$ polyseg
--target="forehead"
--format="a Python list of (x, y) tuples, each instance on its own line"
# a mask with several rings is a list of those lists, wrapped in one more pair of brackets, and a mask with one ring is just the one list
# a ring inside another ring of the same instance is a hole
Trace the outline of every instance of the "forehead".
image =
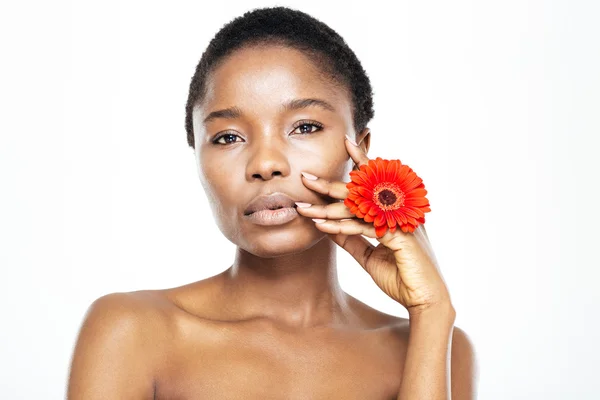
[(206, 115), (214, 108), (236, 106), (241, 109), (261, 113), (271, 112), (290, 100), (297, 98), (320, 98), (332, 104), (338, 113), (347, 113), (350, 109), (350, 100), (347, 89), (325, 74), (319, 67), (316, 60), (296, 49), (280, 46), (262, 46), (238, 49), (224, 59), (209, 75), (206, 82), (206, 95), (202, 104), (197, 107), (201, 114)]

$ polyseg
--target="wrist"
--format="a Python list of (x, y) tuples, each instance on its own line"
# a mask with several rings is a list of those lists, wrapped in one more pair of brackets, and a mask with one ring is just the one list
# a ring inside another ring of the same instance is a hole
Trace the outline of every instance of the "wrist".
[(449, 322), (454, 323), (456, 316), (456, 311), (454, 307), (450, 301), (446, 301), (425, 306), (420, 306), (409, 309), (409, 317), (411, 320), (414, 319), (432, 318), (436, 320)]

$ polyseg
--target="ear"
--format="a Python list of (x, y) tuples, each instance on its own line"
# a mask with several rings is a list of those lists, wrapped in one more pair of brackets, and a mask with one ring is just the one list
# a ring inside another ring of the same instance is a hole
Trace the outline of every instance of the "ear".
[[(357, 141), (359, 147), (367, 154), (370, 146), (370, 129), (366, 126), (361, 132), (361, 133), (356, 136), (356, 143)], [(353, 164), (353, 170), (359, 170), (359, 167), (355, 164)]]
[(370, 129), (366, 126), (356, 138), (356, 142), (358, 143), (359, 147), (361, 147), (365, 153), (366, 154), (367, 154), (370, 146)]

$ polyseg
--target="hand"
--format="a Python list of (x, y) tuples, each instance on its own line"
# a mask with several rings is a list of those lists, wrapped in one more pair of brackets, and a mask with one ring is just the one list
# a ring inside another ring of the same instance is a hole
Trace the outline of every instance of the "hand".
[[(346, 186), (347, 182), (326, 180), (321, 178), (311, 180), (303, 176), (302, 181), (310, 189), (341, 201), (326, 205), (311, 205), (307, 207), (297, 207), (298, 214), (318, 220), (314, 222), (318, 229), (329, 234), (332, 240), (352, 255), (386, 294), (404, 306), (412, 315), (435, 306), (444, 306), (451, 305), (449, 292), (442, 277), (424, 226), (421, 223), (413, 233), (406, 232), (396, 229), (393, 233), (388, 230), (383, 237), (377, 238), (374, 225), (354, 216), (342, 201), (350, 194)], [(350, 156), (359, 167), (370, 160), (361, 148), (345, 139), (345, 145)], [(379, 243), (376, 247), (361, 235), (376, 239)]]

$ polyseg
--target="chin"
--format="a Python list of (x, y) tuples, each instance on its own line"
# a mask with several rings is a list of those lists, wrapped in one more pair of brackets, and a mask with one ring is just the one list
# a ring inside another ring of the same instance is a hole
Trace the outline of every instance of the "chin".
[(313, 227), (313, 229), (274, 229), (270, 231), (266, 230), (260, 233), (255, 232), (244, 234), (244, 232), (240, 232), (241, 236), (235, 244), (244, 250), (258, 257), (269, 258), (300, 253), (312, 247), (325, 237), (327, 234), (319, 231)]

